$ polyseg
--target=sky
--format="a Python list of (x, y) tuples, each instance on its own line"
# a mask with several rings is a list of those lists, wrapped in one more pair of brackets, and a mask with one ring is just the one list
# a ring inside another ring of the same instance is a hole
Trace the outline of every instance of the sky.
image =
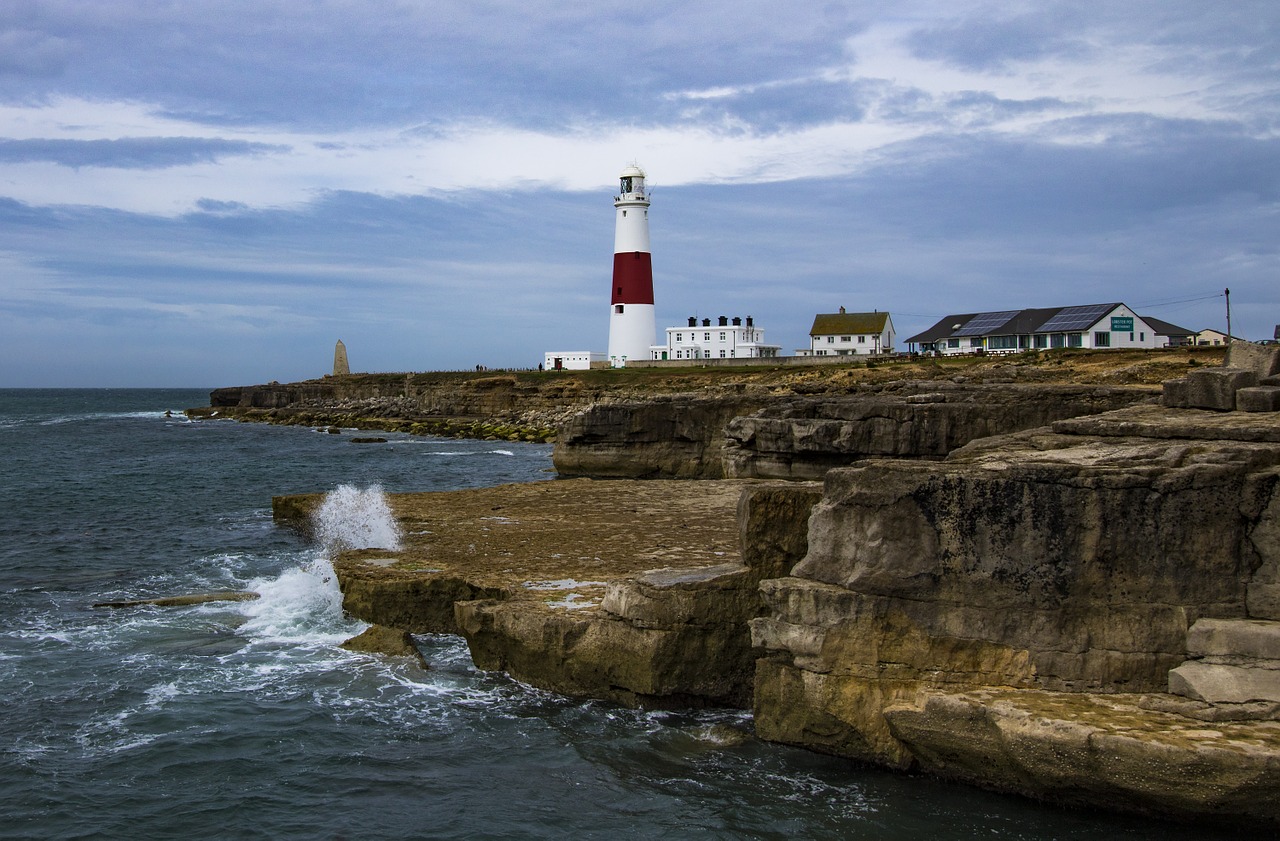
[(211, 387), (315, 378), (331, 371), (335, 341), (345, 342), (353, 372), (536, 367), (546, 351), (606, 350), (617, 175), (633, 161), (647, 171), (658, 333), (687, 317), (750, 316), (786, 354), (802, 347), (817, 312), (888, 310), (902, 342), (948, 314), (1119, 301), (1186, 328), (1226, 330), (1227, 288), (1234, 335), (1267, 340), (1280, 320), (1280, 4), (1270, 0), (831, 2), (732, 0), (567, 3), (527, 0), (10, 0), (0, 3), (0, 345), (0, 387)]

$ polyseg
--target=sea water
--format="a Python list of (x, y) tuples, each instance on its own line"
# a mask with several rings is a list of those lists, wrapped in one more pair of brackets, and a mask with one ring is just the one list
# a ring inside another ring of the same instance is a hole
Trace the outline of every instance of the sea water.
[[(1208, 831), (1084, 810), (1062, 810), (926, 778), (894, 774), (754, 739), (750, 714), (740, 711), (655, 712), (562, 698), (474, 668), (459, 637), (417, 636), (430, 670), (409, 660), (345, 652), (338, 645), (365, 627), (341, 613), (341, 597), (324, 549), (272, 524), (271, 495), (329, 490), (326, 545), (378, 545), (396, 540), (381, 492), (438, 490), (552, 479), (549, 446), (387, 435), (386, 444), (353, 445), (343, 436), (305, 428), (187, 420), (180, 409), (208, 403), (204, 390), (0, 390), (0, 801), (0, 838), (463, 838), (1058, 839), (1183, 839), (1213, 837)], [(261, 599), (184, 607), (94, 608), (95, 603), (239, 588), (257, 591)]]

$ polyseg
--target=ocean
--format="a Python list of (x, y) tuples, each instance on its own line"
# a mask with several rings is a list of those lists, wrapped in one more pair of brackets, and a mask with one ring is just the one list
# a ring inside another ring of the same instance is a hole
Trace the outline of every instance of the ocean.
[[(271, 496), (340, 488), (427, 491), (553, 479), (549, 446), (387, 435), (386, 445), (351, 445), (348, 434), (226, 421), (187, 421), (182, 408), (208, 405), (208, 390), (185, 390), (0, 390), (0, 705), (0, 838), (545, 839), (1184, 839), (1216, 837), (1205, 829), (1085, 810), (1061, 809), (926, 778), (899, 775), (754, 739), (750, 714), (742, 711), (638, 711), (551, 695), (473, 667), (460, 637), (417, 636), (429, 670), (407, 660), (346, 652), (338, 644), (366, 627), (342, 614), (341, 597), (322, 549), (271, 523)], [(93, 604), (228, 589), (256, 590), (258, 601), (106, 609)]]

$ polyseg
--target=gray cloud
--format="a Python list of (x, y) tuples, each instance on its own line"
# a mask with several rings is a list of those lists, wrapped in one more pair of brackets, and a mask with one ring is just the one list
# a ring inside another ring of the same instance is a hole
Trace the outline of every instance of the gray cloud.
[(100, 167), (130, 169), (158, 169), (219, 160), (231, 156), (254, 155), (285, 150), (281, 146), (215, 138), (144, 137), (108, 140), (32, 139), (28, 140), (0, 139), (0, 162), (49, 162), (68, 167)]
[(37, 77), (55, 77), (63, 72), (69, 59), (70, 45), (66, 39), (34, 31), (19, 29), (0, 30), (0, 78), (11, 76), (26, 79)]

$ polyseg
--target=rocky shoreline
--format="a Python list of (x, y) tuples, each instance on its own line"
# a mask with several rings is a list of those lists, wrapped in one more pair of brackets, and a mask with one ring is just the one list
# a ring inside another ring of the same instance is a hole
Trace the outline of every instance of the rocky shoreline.
[[(1280, 417), (1269, 408), (1280, 392), (1280, 350), (1241, 346), (1224, 369), (1183, 360), (1163, 373), (1189, 373), (1158, 389), (1141, 380), (1043, 383), (993, 376), (848, 384), (814, 394), (756, 382), (696, 394), (612, 395), (567, 407), (555, 437), (557, 470), (614, 480), (572, 479), (436, 495), (398, 495), (392, 509), (418, 537), (399, 553), (347, 552), (335, 563), (352, 615), (404, 631), (462, 633), (477, 664), (553, 691), (633, 705), (749, 705), (760, 737), (902, 770), (923, 772), (1052, 801), (1273, 829), (1280, 820)], [(279, 521), (303, 522), (308, 498), (278, 498)]]

